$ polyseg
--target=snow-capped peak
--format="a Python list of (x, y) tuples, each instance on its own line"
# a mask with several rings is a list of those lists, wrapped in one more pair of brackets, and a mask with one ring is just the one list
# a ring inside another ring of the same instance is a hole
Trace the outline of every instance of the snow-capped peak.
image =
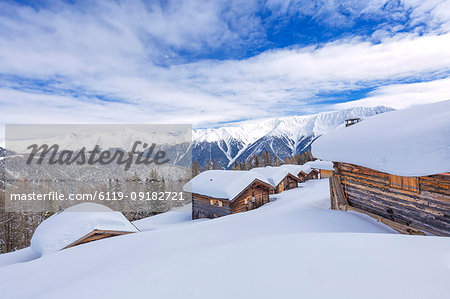
[(392, 108), (381, 106), (375, 107), (357, 107), (343, 110), (327, 112), (311, 115), (296, 116), (249, 121), (236, 126), (223, 127), (215, 129), (201, 129), (193, 131), (193, 160), (199, 161), (201, 165), (205, 165), (209, 161), (216, 160), (222, 167), (229, 168), (236, 160), (240, 162), (244, 161), (251, 156), (266, 151), (281, 159), (306, 151), (317, 137), (327, 133), (344, 124), (345, 119), (358, 117), (363, 118), (393, 110)]
[(267, 135), (274, 136), (285, 136), (296, 139), (302, 136), (306, 136), (313, 135), (318, 136), (328, 132), (333, 129), (342, 124), (345, 119), (355, 117), (366, 117), (393, 110), (394, 109), (384, 106), (379, 106), (375, 107), (357, 107), (343, 110), (320, 113), (312, 115), (293, 116), (289, 117), (264, 119), (264, 120), (249, 121), (236, 126), (221, 127), (216, 129), (202, 129), (194, 130), (193, 135), (194, 142), (210, 142), (227, 141), (234, 139), (248, 145)]

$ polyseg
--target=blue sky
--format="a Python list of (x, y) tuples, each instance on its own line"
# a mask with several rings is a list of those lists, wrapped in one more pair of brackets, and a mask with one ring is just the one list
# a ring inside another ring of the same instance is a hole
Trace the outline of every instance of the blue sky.
[(263, 118), (307, 114), (362, 105), (367, 106), (385, 105), (400, 109), (413, 105), (450, 99), (450, 1), (429, 0), (374, 1), (195, 1), (3, 1), (0, 5), (0, 123), (191, 123), (196, 127), (210, 127)]

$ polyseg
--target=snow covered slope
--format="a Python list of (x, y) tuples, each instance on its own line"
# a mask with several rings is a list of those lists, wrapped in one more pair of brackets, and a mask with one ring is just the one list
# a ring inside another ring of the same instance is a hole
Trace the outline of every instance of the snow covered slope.
[(368, 117), (393, 110), (392, 108), (381, 106), (376, 107), (358, 107), (344, 110), (322, 113), (313, 115), (297, 116), (270, 119), (245, 123), (239, 126), (214, 129), (195, 130), (193, 134), (193, 160), (197, 160), (203, 165), (209, 160), (216, 160), (222, 167), (231, 167), (235, 160), (243, 161), (253, 154), (258, 154), (264, 151), (278, 155), (282, 160), (287, 156), (294, 155), (308, 150), (312, 141), (318, 137), (342, 125), (347, 118), (359, 117), (363, 118)]
[(153, 225), (152, 230), (97, 241), (70, 248), (29, 262), (14, 264), (0, 268), (0, 294), (7, 294), (7, 299), (24, 298), (153, 298), (378, 298), (447, 298), (450, 291), (448, 280), (450, 273), (450, 243), (449, 238), (398, 235), (389, 228), (365, 215), (349, 212), (329, 210), (328, 180), (311, 180), (294, 189), (270, 197), (275, 200), (259, 209), (211, 220), (179, 222), (184, 217), (175, 217), (173, 213), (158, 215), (154, 222), (151, 218), (143, 222), (169, 223), (175, 221), (175, 225)]
[(349, 127), (342, 127), (322, 137), (313, 143), (313, 156), (332, 161), (353, 163), (380, 171), (403, 176), (422, 176), (436, 174), (450, 171), (450, 100), (431, 104), (417, 106), (402, 110), (395, 111), (372, 117)]

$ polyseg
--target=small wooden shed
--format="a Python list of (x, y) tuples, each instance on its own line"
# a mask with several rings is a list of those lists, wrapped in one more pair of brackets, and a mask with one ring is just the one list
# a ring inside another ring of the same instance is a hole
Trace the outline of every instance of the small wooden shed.
[(297, 177), (299, 178), (299, 182), (302, 183), (306, 181), (307, 173), (305, 171), (301, 170), (297, 173)]
[(307, 175), (306, 174), (305, 181), (312, 179), (319, 179), (319, 170), (315, 169), (311, 169)]
[(280, 193), (287, 190), (298, 187), (298, 183), (301, 182), (299, 178), (286, 169), (282, 167), (276, 167), (269, 166), (265, 167), (257, 167), (250, 170), (258, 173), (266, 178), (272, 186), (276, 186), (273, 191), (275, 193)]
[(340, 128), (317, 139), (312, 145), (313, 155), (324, 159), (334, 161), (334, 170), (330, 180), (330, 195), (332, 208), (346, 211), (351, 210), (367, 214), (401, 232), (407, 234), (430, 234), (450, 237), (450, 100), (381, 114), (368, 118), (354, 126)]
[(266, 178), (252, 171), (218, 170), (211, 170), (200, 173), (184, 186), (184, 191), (192, 193), (192, 219), (205, 218), (215, 218), (241, 212), (243, 212), (257, 208), (269, 202), (269, 194), (273, 192), (274, 186), (272, 186)]
[(31, 247), (34, 251), (43, 255), (82, 244), (110, 237), (133, 233), (139, 231), (131, 222), (126, 219), (122, 213), (114, 211), (108, 207), (100, 204), (92, 203), (83, 203), (68, 208), (61, 212), (58, 212), (42, 222), (37, 228), (33, 235), (31, 242)]
[(346, 119), (345, 122), (345, 126), (347, 127), (355, 124), (361, 121), (361, 118), (348, 118), (350, 119)]

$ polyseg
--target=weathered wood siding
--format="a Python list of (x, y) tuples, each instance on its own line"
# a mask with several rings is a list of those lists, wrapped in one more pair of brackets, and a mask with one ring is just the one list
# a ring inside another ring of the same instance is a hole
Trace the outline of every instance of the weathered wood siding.
[(299, 179), (298, 179), (292, 175), (287, 175), (276, 187), (274, 191), (274, 193), (280, 193), (284, 191), (285, 190), (287, 190), (298, 187), (298, 185)]
[(63, 248), (64, 249), (87, 243), (98, 240), (112, 237), (122, 235), (129, 234), (133, 232), (112, 231), (102, 230), (95, 230), (90, 233), (76, 241), (70, 244)]
[[(192, 219), (205, 218), (214, 218), (224, 216), (230, 214), (230, 208), (229, 201), (225, 199), (218, 199), (202, 195), (197, 194), (193, 193), (192, 196)], [(211, 200), (220, 200), (222, 203), (222, 207), (217, 206), (215, 205), (211, 205)]]
[(400, 177), (359, 166), (345, 163), (335, 163), (335, 170), (333, 175), (330, 179), (330, 193), (332, 201), (332, 208), (346, 210), (350, 207), (378, 216), (385, 220), (397, 223), (401, 226), (393, 227), (402, 232), (411, 233), (419, 233), (423, 231), (438, 235), (450, 236), (450, 175), (435, 175), (423, 177)]
[(321, 179), (326, 178), (328, 178), (332, 176), (332, 170), (327, 170), (321, 169), (320, 172), (320, 177)]
[(285, 179), (286, 181), (285, 186), (286, 186), (285, 190), (293, 189), (294, 188), (298, 187), (298, 185), (299, 179), (294, 176), (289, 174)]
[[(215, 218), (225, 216), (230, 214), (242, 212), (257, 208), (269, 202), (269, 195), (271, 188), (256, 181), (249, 186), (231, 202), (226, 199), (220, 199), (192, 193), (192, 219), (205, 218)], [(211, 200), (221, 201), (222, 207), (215, 205), (211, 205)], [(251, 201), (254, 195), (255, 201)]]
[[(237, 213), (246, 211), (257, 208), (269, 202), (269, 188), (259, 183), (254, 183), (251, 187), (246, 189), (242, 194), (230, 203), (230, 207), (231, 213)], [(253, 194), (255, 197), (255, 202), (251, 201)]]
[(302, 183), (306, 181), (306, 173), (302, 171), (298, 173), (297, 177), (298, 177), (300, 181), (298, 182)]
[(312, 170), (311, 172), (306, 175), (305, 180), (306, 181), (312, 179), (318, 179), (319, 177), (319, 172), (316, 170)]

